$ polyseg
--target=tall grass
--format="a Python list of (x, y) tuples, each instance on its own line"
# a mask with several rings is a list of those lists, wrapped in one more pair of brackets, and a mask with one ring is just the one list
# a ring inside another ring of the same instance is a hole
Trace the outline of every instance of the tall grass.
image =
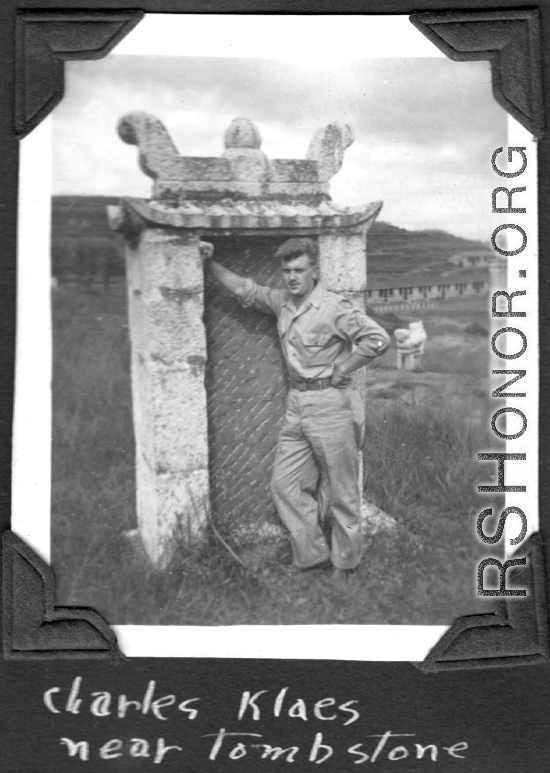
[(123, 532), (135, 526), (135, 474), (129, 374), (129, 341), (124, 318), (120, 313), (121, 299), (113, 295), (107, 298), (64, 292), (54, 298), (52, 469), (52, 554), (59, 595), (69, 603), (76, 603), (112, 563), (115, 568), (120, 558)]
[(479, 511), (474, 488), (477, 473), (475, 454), (485, 443), (485, 430), (477, 424), (463, 422), (464, 413), (394, 405), (379, 413), (374, 410), (368, 414), (364, 454), (366, 498), (396, 518), (396, 530), (367, 538), (364, 561), (345, 589), (322, 571), (289, 576), (290, 553), (287, 538), (268, 540), (251, 548), (230, 544), (238, 561), (211, 531), (201, 549), (191, 550), (181, 543), (171, 564), (163, 573), (154, 571), (124, 534), (135, 527), (135, 481), (129, 373), (129, 350), (123, 294), (113, 290), (98, 297), (66, 290), (54, 298), (52, 564), (56, 580), (57, 603), (93, 606), (111, 623), (220, 625), (241, 624), (374, 623), (442, 624), (479, 609), (474, 590), (475, 567), (482, 550), (474, 537), (475, 515)]

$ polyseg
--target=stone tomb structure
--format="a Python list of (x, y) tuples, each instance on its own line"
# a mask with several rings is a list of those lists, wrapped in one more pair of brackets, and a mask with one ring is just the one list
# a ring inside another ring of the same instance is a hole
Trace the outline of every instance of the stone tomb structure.
[[(235, 118), (224, 134), (225, 151), (221, 157), (181, 157), (161, 121), (145, 113), (134, 113), (121, 118), (117, 129), (123, 142), (138, 145), (140, 167), (153, 181), (150, 200), (127, 198), (108, 210), (111, 227), (125, 235), (126, 251), (134, 425), (136, 445), (138, 525), (149, 558), (160, 567), (168, 561), (180, 539), (187, 544), (203, 538), (210, 519), (222, 535), (230, 533), (243, 542), (255, 541), (279, 529), (268, 486), (279, 425), (284, 411), (286, 375), (274, 320), (250, 308), (245, 309), (204, 274), (199, 249), (201, 239), (215, 244), (215, 259), (234, 271), (274, 287), (279, 286), (279, 264), (272, 255), (285, 238), (305, 236), (319, 240), (321, 281), (326, 288), (346, 295), (364, 309), (366, 284), (366, 234), (381, 208), (381, 201), (357, 208), (339, 208), (330, 201), (329, 182), (342, 165), (345, 150), (353, 140), (349, 126), (337, 122), (316, 131), (304, 160), (270, 159), (262, 152), (260, 131), (246, 118)], [(361, 371), (356, 381), (361, 388)]]

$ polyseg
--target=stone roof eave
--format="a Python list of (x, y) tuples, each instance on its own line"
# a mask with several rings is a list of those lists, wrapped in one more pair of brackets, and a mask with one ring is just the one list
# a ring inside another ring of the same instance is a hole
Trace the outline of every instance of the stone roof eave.
[(295, 207), (287, 204), (282, 207), (276, 202), (261, 202), (261, 206), (271, 214), (258, 214), (248, 202), (237, 202), (233, 205), (224, 207), (219, 205), (212, 211), (206, 207), (202, 209), (189, 201), (186, 206), (173, 206), (137, 198), (123, 198), (119, 206), (108, 206), (108, 217), (111, 228), (129, 235), (139, 233), (146, 225), (187, 230), (207, 230), (214, 233), (225, 234), (241, 233), (251, 235), (266, 234), (319, 234), (329, 231), (353, 228), (359, 228), (366, 233), (378, 215), (383, 205), (382, 201), (372, 202), (360, 208), (340, 210), (331, 205), (332, 213), (327, 214), (315, 206), (308, 207), (298, 203)]

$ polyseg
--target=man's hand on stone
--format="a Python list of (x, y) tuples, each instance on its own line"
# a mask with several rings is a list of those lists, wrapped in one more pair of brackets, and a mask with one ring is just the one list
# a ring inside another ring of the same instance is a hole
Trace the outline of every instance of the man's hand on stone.
[(199, 241), (199, 249), (201, 257), (203, 261), (209, 260), (212, 256), (214, 252), (214, 248), (213, 244), (203, 241)]

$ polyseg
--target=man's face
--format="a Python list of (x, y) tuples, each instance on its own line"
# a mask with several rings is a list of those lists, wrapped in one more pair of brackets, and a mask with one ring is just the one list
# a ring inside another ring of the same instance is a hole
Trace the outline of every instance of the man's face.
[(298, 300), (306, 297), (313, 289), (318, 276), (318, 271), (317, 267), (311, 265), (310, 259), (305, 253), (299, 256), (282, 262), (282, 273), (285, 284), (292, 296)]

